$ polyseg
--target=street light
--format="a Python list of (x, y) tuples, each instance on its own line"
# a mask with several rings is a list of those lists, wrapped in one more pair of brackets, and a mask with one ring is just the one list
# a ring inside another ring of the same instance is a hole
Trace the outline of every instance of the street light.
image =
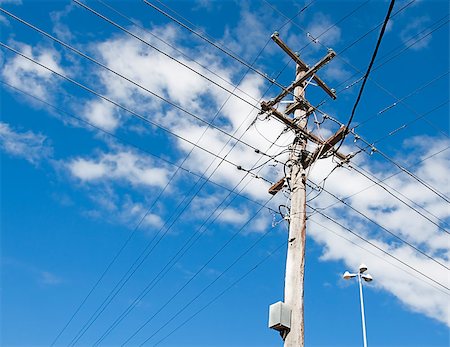
[(364, 281), (369, 282), (373, 280), (372, 276), (369, 274), (364, 272), (368, 271), (367, 270), (367, 266), (365, 264), (361, 264), (359, 267), (359, 271), (357, 274), (353, 274), (347, 271), (343, 274), (343, 278), (347, 280), (352, 279), (350, 278), (358, 277), (360, 296), (361, 315), (362, 321), (363, 339), (364, 347), (367, 347), (366, 328), (365, 322), (364, 305), (362, 287), (362, 279), (364, 279)]

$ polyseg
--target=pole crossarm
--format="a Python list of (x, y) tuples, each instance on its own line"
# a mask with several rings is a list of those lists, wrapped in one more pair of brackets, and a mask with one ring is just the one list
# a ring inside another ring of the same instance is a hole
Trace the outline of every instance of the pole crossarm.
[[(308, 65), (301, 60), (298, 55), (287, 46), (286, 43), (279, 38), (279, 34), (280, 33), (276, 32), (271, 35), (272, 40), (292, 59), (294, 60), (301, 70), (306, 71), (312, 70), (313, 69), (308, 69)], [(330, 88), (316, 75), (314, 71), (308, 78), (312, 76), (314, 81), (333, 99), (337, 98), (335, 90)], [(317, 70), (324, 65), (330, 61), (336, 54), (333, 50), (329, 50), (329, 52), (323, 60), (329, 57), (327, 61), (322, 64)], [(333, 55), (330, 58), (329, 55)]]
[[(311, 163), (318, 159), (322, 158), (331, 150), (332, 150), (335, 145), (349, 133), (348, 128), (344, 126), (341, 126), (336, 133), (323, 142), (321, 146), (317, 148), (308, 161), (308, 163)], [(349, 158), (339, 152), (335, 152), (334, 154), (343, 161), (347, 161)]]
[[(306, 130), (305, 128), (299, 127), (295, 119), (292, 119), (287, 117), (268, 103), (263, 101), (261, 105), (262, 110), (273, 116), (281, 121), (286, 125), (297, 133), (299, 133), (304, 136), (309, 140), (313, 142), (319, 146), (308, 161), (308, 163), (311, 163), (318, 158), (322, 157), (334, 147), (348, 132), (347, 128), (343, 126), (333, 135), (328, 139), (324, 141), (317, 136), (313, 133)], [(345, 161), (349, 158), (343, 154), (336, 152), (335, 155), (341, 160)]]

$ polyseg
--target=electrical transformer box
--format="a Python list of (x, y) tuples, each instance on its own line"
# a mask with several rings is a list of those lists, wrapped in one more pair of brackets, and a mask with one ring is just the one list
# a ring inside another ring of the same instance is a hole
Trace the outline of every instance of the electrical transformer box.
[(273, 303), (269, 308), (269, 328), (274, 329), (280, 331), (289, 330), (291, 321), (291, 310), (285, 303), (281, 302)]

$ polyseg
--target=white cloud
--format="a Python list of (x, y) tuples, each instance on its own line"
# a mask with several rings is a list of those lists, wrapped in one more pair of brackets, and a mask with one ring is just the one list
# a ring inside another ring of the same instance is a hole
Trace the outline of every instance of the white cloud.
[(163, 186), (168, 182), (169, 171), (165, 168), (155, 167), (155, 164), (149, 159), (132, 152), (126, 150), (114, 153), (102, 153), (96, 158), (74, 158), (65, 164), (73, 176), (85, 182), (107, 182), (113, 180), (125, 181), (130, 183), (134, 186)]
[(36, 164), (43, 159), (51, 156), (53, 151), (51, 146), (48, 143), (47, 137), (41, 134), (37, 134), (30, 131), (24, 132), (18, 132), (11, 128), (9, 124), (0, 121), (0, 148), (10, 155), (20, 157), (25, 159), (31, 163)]
[(218, 218), (220, 221), (231, 224), (242, 224), (249, 218), (249, 214), (247, 210), (244, 209), (244, 210), (232, 208), (226, 208), (221, 214)]
[(109, 131), (113, 131), (118, 127), (119, 123), (119, 118), (116, 114), (115, 106), (108, 102), (104, 100), (97, 99), (89, 101), (85, 104), (84, 108), (81, 112), (83, 117), (84, 118), (94, 125), (102, 129)]
[[(0, 73), (6, 82), (27, 92), (39, 98), (47, 100), (51, 98), (56, 83), (56, 79), (52, 72), (20, 56), (12, 54), (5, 56), (6, 63), (2, 67)], [(35, 47), (22, 43), (11, 41), (11, 45), (24, 54), (55, 71), (60, 73), (64, 72), (60, 64), (60, 56), (58, 52), (51, 48), (44, 48), (39, 46)]]

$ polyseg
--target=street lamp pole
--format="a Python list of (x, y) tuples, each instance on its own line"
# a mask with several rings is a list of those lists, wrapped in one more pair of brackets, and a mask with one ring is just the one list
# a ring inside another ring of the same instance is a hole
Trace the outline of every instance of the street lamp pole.
[(366, 327), (365, 320), (365, 315), (364, 304), (362, 286), (362, 279), (361, 274), (362, 273), (358, 272), (358, 277), (360, 296), (361, 318), (362, 320), (363, 340), (363, 346), (366, 347), (367, 347)]
[(361, 264), (359, 268), (359, 270), (357, 274), (353, 274), (346, 271), (343, 276), (343, 278), (347, 280), (356, 277), (358, 277), (359, 287), (360, 301), (361, 315), (362, 322), (363, 340), (363, 347), (367, 347), (366, 327), (365, 318), (365, 314), (363, 294), (362, 285), (362, 279), (364, 279), (364, 281), (369, 282), (373, 280), (372, 276), (369, 274), (364, 272), (367, 271), (367, 266), (363, 264)]

